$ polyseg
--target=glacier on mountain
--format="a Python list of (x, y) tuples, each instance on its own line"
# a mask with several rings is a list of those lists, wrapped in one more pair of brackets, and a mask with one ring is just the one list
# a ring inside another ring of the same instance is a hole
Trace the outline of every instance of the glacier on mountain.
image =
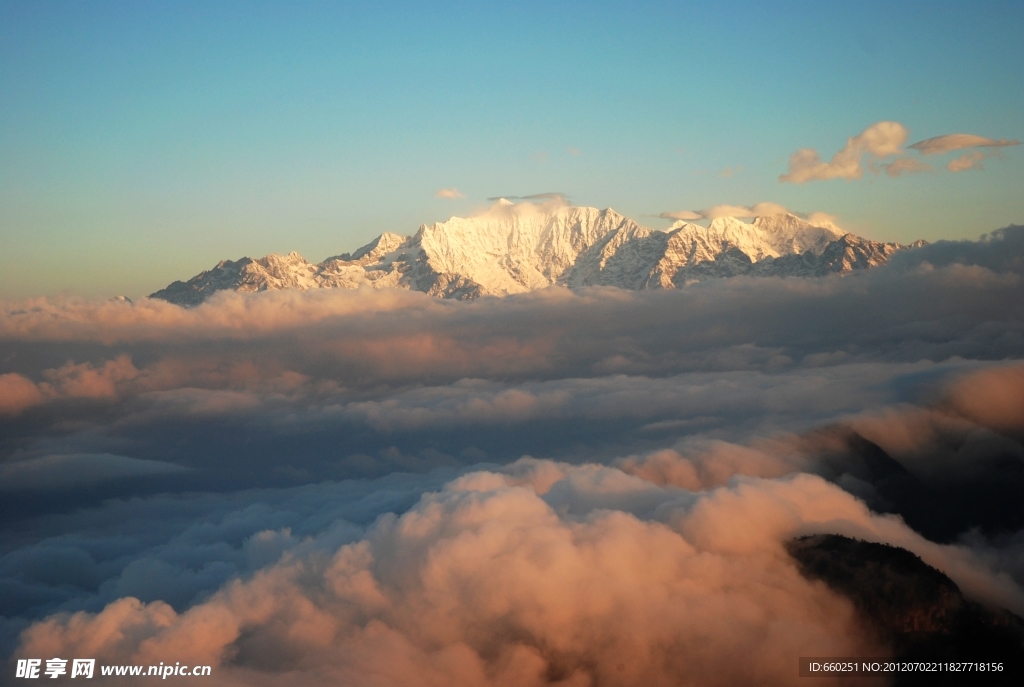
[(185, 282), (177, 281), (150, 296), (186, 306), (197, 305), (219, 290), (250, 292), (288, 288), (396, 288), (416, 290), (444, 298), (471, 299), (486, 295), (508, 295), (556, 285), (569, 287), (612, 286), (630, 290), (678, 288), (697, 281), (743, 275), (808, 277), (840, 274), (885, 264), (893, 253), (911, 246), (873, 241), (846, 233), (829, 223), (812, 224), (792, 214), (761, 216), (749, 223), (730, 217), (713, 219), (707, 227), (679, 220), (665, 231), (645, 227), (611, 209), (572, 206), (562, 203), (512, 203), (503, 199), (481, 215), (421, 226), (411, 238), (386, 232), (355, 252), (332, 256), (315, 265), (296, 253), (223, 261)]

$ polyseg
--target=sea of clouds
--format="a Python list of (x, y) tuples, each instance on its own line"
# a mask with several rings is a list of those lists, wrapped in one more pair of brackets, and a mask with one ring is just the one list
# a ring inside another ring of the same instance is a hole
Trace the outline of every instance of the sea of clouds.
[(889, 266), (841, 278), (712, 280), (674, 291), (548, 290), (455, 303), (405, 291), (223, 292), (192, 310), (159, 301), (38, 300), (0, 305), (0, 652), (9, 657), (94, 657), (105, 663), (185, 662), (215, 666), (211, 684), (506, 685), (731, 684), (796, 682), (796, 656), (880, 655), (888, 649), (859, 624), (849, 601), (802, 577), (783, 547), (794, 535), (833, 532), (904, 546), (949, 575), (975, 600), (1024, 614), (1024, 445), (1024, 228), (1010, 226), (976, 242), (943, 242), (897, 255)]

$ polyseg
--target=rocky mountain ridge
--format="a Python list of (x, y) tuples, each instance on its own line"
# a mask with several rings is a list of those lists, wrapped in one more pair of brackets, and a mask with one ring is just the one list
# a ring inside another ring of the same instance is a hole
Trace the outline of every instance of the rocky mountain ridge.
[(554, 205), (515, 204), (503, 199), (482, 215), (421, 226), (411, 238), (386, 232), (355, 252), (333, 256), (315, 265), (296, 253), (224, 261), (186, 281), (177, 281), (150, 296), (186, 306), (197, 305), (219, 290), (250, 292), (288, 288), (404, 288), (445, 298), (470, 299), (485, 295), (508, 295), (556, 285), (569, 287), (612, 286), (630, 290), (678, 288), (697, 281), (743, 275), (808, 277), (840, 274), (885, 264), (893, 253), (912, 246), (872, 241), (843, 232), (832, 224), (814, 225), (792, 214), (757, 217), (751, 224), (731, 217), (714, 219), (708, 227), (679, 220), (664, 232), (646, 227), (609, 209)]

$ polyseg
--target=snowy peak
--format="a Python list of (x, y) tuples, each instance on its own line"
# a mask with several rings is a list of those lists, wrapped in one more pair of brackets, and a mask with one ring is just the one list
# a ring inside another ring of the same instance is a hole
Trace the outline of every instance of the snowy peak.
[(600, 261), (600, 257), (589, 255), (597, 246), (617, 235), (648, 234), (652, 232), (610, 209), (602, 210), (562, 205), (551, 209), (526, 204), (497, 206), (479, 217), (469, 218), (454, 217), (445, 222), (422, 226), (415, 238), (430, 268), (440, 274), (460, 274), (480, 286), (481, 293), (501, 295), (526, 291), (567, 282), (581, 255)]
[(828, 244), (842, 237), (845, 233), (829, 222), (814, 225), (791, 214), (757, 217), (752, 224), (763, 241), (769, 245), (781, 255), (800, 254), (809, 251), (819, 256)]
[(421, 226), (412, 238), (387, 232), (352, 253), (342, 253), (313, 265), (297, 253), (225, 261), (185, 282), (177, 281), (150, 296), (187, 306), (199, 304), (215, 292), (227, 289), (245, 292), (287, 288), (405, 288), (445, 298), (470, 299), (485, 295), (508, 295), (556, 285), (571, 287), (612, 286), (631, 290), (678, 288), (695, 281), (744, 275), (765, 276), (821, 276), (883, 265), (893, 253), (906, 247), (875, 242), (842, 232), (828, 222), (820, 226), (790, 214), (758, 217), (749, 223), (732, 217), (716, 218), (706, 227), (681, 220), (664, 232), (645, 227), (611, 209), (572, 206), (556, 200), (540, 205), (500, 200), (485, 212), (472, 218), (453, 217), (444, 222)]
[(367, 264), (378, 261), (388, 254), (404, 246), (409, 242), (411, 238), (389, 232), (385, 232), (369, 243), (351, 254), (346, 253), (328, 258), (324, 261), (339, 260), (345, 262), (355, 261), (363, 264)]
[(714, 261), (716, 256), (728, 250), (739, 250), (753, 263), (767, 259), (809, 252), (819, 256), (829, 243), (841, 237), (843, 233), (833, 226), (817, 226), (791, 214), (758, 217), (750, 224), (734, 217), (721, 217), (713, 219), (707, 227), (683, 221), (676, 222), (669, 230), (673, 252), (684, 252), (688, 254), (687, 264)]

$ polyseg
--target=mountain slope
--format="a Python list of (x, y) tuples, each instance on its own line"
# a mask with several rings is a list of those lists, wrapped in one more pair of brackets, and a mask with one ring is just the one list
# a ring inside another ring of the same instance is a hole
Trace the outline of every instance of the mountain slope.
[(288, 288), (404, 288), (446, 298), (470, 299), (485, 295), (508, 295), (556, 285), (571, 287), (610, 286), (633, 290), (677, 288), (696, 281), (742, 275), (807, 277), (839, 274), (884, 264), (893, 253), (907, 247), (892, 243), (879, 243), (841, 232), (832, 225), (815, 226), (791, 214), (757, 218), (751, 224), (732, 218), (718, 218), (707, 227), (680, 221), (665, 231), (647, 228), (613, 210), (557, 205), (514, 204), (503, 199), (482, 215), (421, 226), (412, 238), (387, 232), (353, 253), (343, 253), (313, 265), (297, 253), (224, 261), (185, 282), (177, 281), (150, 296), (186, 306), (198, 305), (215, 292), (226, 289), (248, 292)]
[(987, 608), (964, 597), (958, 586), (942, 572), (928, 565), (908, 550), (885, 544), (873, 543), (834, 534), (817, 534), (788, 541), (785, 547), (807, 579), (822, 581), (834, 591), (850, 599), (866, 630), (891, 647), (894, 659), (902, 661), (986, 661), (1003, 663), (1003, 670), (965, 681), (962, 674), (909, 672), (893, 676), (895, 685), (961, 685), (969, 683), (1008, 685), (1020, 684), (1021, 660), (1024, 656), (1024, 620), (1007, 610)]

